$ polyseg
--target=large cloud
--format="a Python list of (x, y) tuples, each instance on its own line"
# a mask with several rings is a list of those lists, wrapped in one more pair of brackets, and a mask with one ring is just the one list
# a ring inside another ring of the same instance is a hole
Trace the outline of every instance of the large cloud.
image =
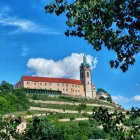
[[(44, 59), (45, 58), (30, 58), (27, 64), (28, 69), (35, 73), (36, 76), (40, 76), (55, 77), (64, 77), (76, 79), (79, 79), (79, 67), (81, 63), (83, 60), (83, 55), (85, 54), (72, 53), (71, 56), (66, 57), (62, 60), (57, 61)], [(98, 62), (96, 56), (95, 58), (91, 57), (93, 56), (87, 55), (87, 62), (95, 69)]]

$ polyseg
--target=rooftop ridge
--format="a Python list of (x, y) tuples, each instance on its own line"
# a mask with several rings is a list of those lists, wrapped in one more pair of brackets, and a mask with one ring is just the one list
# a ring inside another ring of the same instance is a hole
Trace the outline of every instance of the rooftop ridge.
[(28, 81), (43, 82), (47, 82), (62, 83), (77, 84), (82, 85), (82, 81), (81, 80), (73, 79), (65, 78), (61, 78), (47, 77), (33, 76), (22, 76), (22, 78), (24, 81)]

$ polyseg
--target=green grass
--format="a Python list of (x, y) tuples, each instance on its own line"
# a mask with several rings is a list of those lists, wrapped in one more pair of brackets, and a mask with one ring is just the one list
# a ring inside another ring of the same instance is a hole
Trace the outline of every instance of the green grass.
[[(37, 99), (35, 100), (50, 101), (56, 101), (69, 102), (76, 103), (74, 102), (82, 103), (97, 104), (101, 105), (105, 105), (112, 106), (112, 104), (108, 102), (104, 102), (100, 100), (93, 99), (81, 98), (72, 97), (72, 96), (61, 95), (57, 96), (59, 95), (54, 96), (50, 96), (45, 94), (35, 94), (37, 95)], [(31, 99), (33, 99), (33, 94), (28, 94), (28, 98)]]
[[(61, 109), (65, 111), (66, 110), (72, 110), (79, 111), (79, 106), (77, 105), (65, 105), (51, 104), (40, 103), (30, 102), (30, 105), (34, 107), (46, 108), (57, 109)], [(85, 109), (85, 111), (92, 111), (94, 107), (95, 106), (87, 106)], [(115, 109), (109, 108), (110, 111), (113, 111)]]

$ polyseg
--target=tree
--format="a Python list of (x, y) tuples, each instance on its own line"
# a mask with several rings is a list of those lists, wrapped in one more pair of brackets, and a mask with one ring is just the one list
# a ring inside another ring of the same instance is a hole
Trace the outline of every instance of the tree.
[(5, 110), (6, 112), (7, 110), (8, 105), (7, 101), (4, 97), (0, 97), (0, 114), (3, 114)]
[[(99, 99), (103, 100), (107, 100), (108, 102), (112, 103), (112, 99), (110, 94), (105, 90), (101, 88), (98, 88), (96, 94), (97, 92), (97, 96), (99, 93)], [(107, 94), (107, 98), (105, 98), (105, 97), (100, 95), (100, 93), (104, 93)]]
[(10, 91), (14, 89), (12, 84), (7, 83), (9, 82), (3, 81), (2, 81), (0, 85), (0, 91), (3, 92)]
[(102, 92), (105, 93), (109, 93), (107, 91), (101, 88), (98, 88), (97, 90), (97, 94)]
[(108, 110), (109, 109), (103, 109), (101, 106), (99, 109), (95, 108), (93, 110), (93, 119), (94, 119), (98, 122), (100, 122), (102, 126), (104, 131), (110, 135), (111, 137), (112, 138), (116, 140), (136, 140), (140, 139), (140, 126), (137, 124), (133, 125), (133, 127), (131, 123), (125, 123), (127, 122), (133, 118), (133, 120), (139, 118), (140, 120), (140, 109), (138, 108), (132, 108), (132, 110), (126, 114), (121, 113), (123, 112), (114, 111), (113, 113), (109, 113)]
[(17, 133), (16, 129), (17, 131), (17, 127), (21, 122), (21, 118), (18, 118), (10, 116), (5, 116), (3, 117), (4, 118), (0, 117), (0, 139), (5, 140), (11, 140), (13, 138), (18, 139), (22, 139), (20, 138), (21, 136)]
[(53, 125), (49, 122), (47, 118), (41, 119), (37, 117), (36, 117), (32, 119), (34, 120), (30, 123), (29, 127), (26, 132), (24, 137), (30, 139), (35, 140), (33, 139), (40, 140), (62, 140), (63, 138), (62, 136), (61, 138), (61, 133), (59, 133), (59, 131), (53, 127)]
[(12, 112), (17, 111), (21, 111), (28, 110), (30, 106), (29, 103), (29, 101), (27, 97), (25, 92), (21, 89), (14, 89), (13, 86), (5, 81), (4, 80), (0, 86), (0, 91), (1, 89), (0, 96), (0, 114), (4, 114), (8, 113), (12, 111)]
[(138, 0), (121, 0), (123, 1), (117, 0), (76, 0), (73, 2), (69, 3), (65, 0), (55, 0), (55, 1), (50, 4), (51, 5), (46, 5), (45, 9), (47, 13), (54, 13), (58, 16), (64, 13), (66, 13), (67, 20), (66, 23), (67, 24), (69, 28), (65, 33), (66, 36), (76, 36), (82, 38), (84, 38), (88, 43), (92, 45), (95, 50), (99, 51), (102, 47), (106, 47), (109, 50), (111, 50), (115, 52), (117, 57), (116, 56), (115, 60), (111, 60), (110, 63), (111, 67), (118, 68), (120, 65), (120, 70), (121, 68), (124, 73), (128, 69), (129, 65), (130, 65), (134, 64), (135, 60), (135, 56), (140, 50), (140, 10), (139, 5), (140, 7), (140, 1)]

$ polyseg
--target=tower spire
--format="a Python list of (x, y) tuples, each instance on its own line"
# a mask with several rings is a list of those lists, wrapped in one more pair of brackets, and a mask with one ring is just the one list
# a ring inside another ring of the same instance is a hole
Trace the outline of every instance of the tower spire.
[(85, 53), (83, 57), (83, 63), (82, 61), (81, 66), (88, 66), (89, 68), (90, 65), (87, 61)]
[(84, 53), (83, 59), (83, 63), (87, 63), (86, 56)]

